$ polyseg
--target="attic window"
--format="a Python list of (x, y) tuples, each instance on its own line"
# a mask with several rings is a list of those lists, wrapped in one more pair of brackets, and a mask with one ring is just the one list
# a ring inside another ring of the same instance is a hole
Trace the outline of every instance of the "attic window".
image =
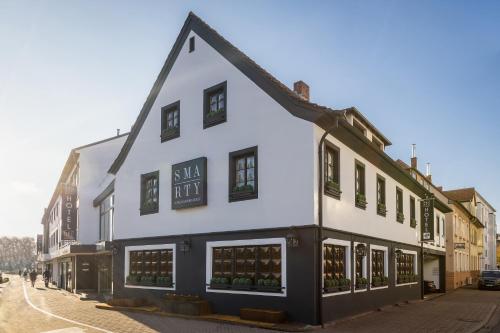
[(381, 141), (379, 140), (374, 136), (372, 136), (372, 142), (375, 146), (381, 150), (383, 150), (383, 145)]
[(364, 136), (366, 136), (366, 130), (364, 126), (358, 121), (354, 119), (353, 120), (353, 127), (357, 130)]
[(204, 95), (203, 124), (203, 128), (207, 128), (222, 123), (226, 121), (227, 103), (227, 83), (226, 81), (204, 90)]
[(195, 38), (194, 36), (190, 38), (189, 41), (189, 53), (193, 52), (195, 49)]

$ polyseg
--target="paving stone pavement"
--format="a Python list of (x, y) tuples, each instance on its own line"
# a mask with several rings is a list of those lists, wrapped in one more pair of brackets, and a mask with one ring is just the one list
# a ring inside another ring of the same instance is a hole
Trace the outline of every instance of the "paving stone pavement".
[[(70, 322), (49, 316), (31, 307), (25, 302), (22, 279), (14, 276), (9, 284), (0, 286), (0, 333), (96, 333), (106, 331), (117, 333), (158, 332), (193, 333), (204, 332), (209, 333), (216, 332), (269, 333), (274, 331), (203, 321), (164, 317), (146, 314), (120, 312), (95, 309), (95, 301), (82, 301), (70, 293), (54, 289), (46, 289), (41, 281), (37, 281), (36, 288), (32, 288), (29, 283), (25, 284), (28, 298), (36, 307), (75, 322)], [(317, 332), (325, 333), (368, 332), (372, 333), (385, 332), (428, 332), (433, 333), (450, 332), (465, 333), (470, 332), (486, 319), (493, 309), (500, 304), (500, 291), (482, 291), (471, 289), (461, 289), (430, 301), (410, 303), (406, 305), (386, 307), (381, 311), (368, 314), (353, 320), (344, 320)], [(88, 324), (101, 330), (83, 326), (79, 323)]]

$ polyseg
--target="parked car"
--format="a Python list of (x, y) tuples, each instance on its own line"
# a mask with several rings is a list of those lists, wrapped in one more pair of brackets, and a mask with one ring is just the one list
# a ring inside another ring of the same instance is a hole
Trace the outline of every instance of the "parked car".
[(481, 272), (480, 276), (478, 280), (478, 289), (495, 289), (500, 288), (500, 270), (486, 270), (482, 272)]
[(434, 281), (430, 280), (424, 280), (424, 293), (433, 293), (437, 291), (436, 285), (435, 285)]

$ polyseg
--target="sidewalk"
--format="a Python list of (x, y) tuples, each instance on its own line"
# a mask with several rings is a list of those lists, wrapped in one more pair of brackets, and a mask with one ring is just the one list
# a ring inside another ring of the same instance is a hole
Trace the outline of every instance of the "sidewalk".
[(337, 333), (350, 332), (384, 333), (393, 332), (403, 333), (426, 332), (444, 332), (471, 333), (477, 331), (486, 324), (500, 302), (500, 291), (482, 291), (471, 289), (459, 289), (442, 296), (426, 301), (421, 301), (403, 305), (386, 307), (381, 311), (374, 312), (351, 320), (341, 321), (325, 329), (324, 331)]

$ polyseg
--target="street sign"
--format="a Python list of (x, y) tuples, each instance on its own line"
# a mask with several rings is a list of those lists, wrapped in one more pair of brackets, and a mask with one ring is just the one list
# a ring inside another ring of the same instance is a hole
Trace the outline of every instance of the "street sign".
[(434, 242), (434, 198), (432, 197), (430, 198), (426, 198), (421, 201), (421, 242)]

